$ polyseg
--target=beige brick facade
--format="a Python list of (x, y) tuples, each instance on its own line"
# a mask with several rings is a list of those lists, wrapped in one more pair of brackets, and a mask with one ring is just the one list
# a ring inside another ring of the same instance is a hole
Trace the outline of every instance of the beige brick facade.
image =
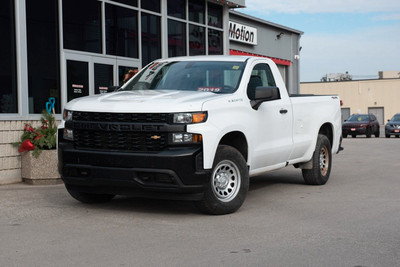
[(25, 125), (26, 123), (30, 123), (34, 128), (41, 125), (40, 121), (0, 121), (0, 184), (5, 184), (21, 182), (22, 181), (21, 174), (21, 158), (20, 154), (16, 148), (12, 146), (12, 143), (19, 141)]

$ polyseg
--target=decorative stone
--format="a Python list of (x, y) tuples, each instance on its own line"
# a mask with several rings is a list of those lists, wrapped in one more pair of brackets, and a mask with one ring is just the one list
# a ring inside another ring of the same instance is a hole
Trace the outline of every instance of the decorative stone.
[(57, 150), (53, 149), (54, 150), (42, 150), (42, 151), (38, 158), (37, 158), (32, 155), (32, 151), (23, 152), (21, 156), (22, 159), (21, 164), (22, 169), (21, 174), (23, 181), (29, 184), (38, 185), (44, 185), (59, 184), (63, 182), (58, 171), (58, 167)]

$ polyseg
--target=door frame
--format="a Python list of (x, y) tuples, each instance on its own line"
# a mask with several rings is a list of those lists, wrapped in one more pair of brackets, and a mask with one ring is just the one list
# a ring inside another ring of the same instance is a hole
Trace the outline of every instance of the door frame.
[(129, 66), (134, 67), (140, 69), (141, 63), (139, 59), (130, 59), (107, 55), (102, 55), (96, 54), (77, 51), (67, 50), (62, 51), (61, 77), (61, 103), (63, 108), (67, 102), (67, 61), (70, 60), (79, 61), (88, 63), (88, 71), (89, 75), (88, 79), (89, 89), (89, 95), (95, 95), (95, 82), (94, 65), (95, 63), (102, 64), (113, 65), (113, 85), (118, 85), (119, 79), (118, 70), (119, 66)]

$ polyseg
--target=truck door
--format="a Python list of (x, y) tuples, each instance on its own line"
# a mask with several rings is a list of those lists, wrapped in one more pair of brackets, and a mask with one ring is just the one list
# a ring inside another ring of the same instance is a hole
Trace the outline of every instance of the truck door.
[(292, 134), (292, 109), (289, 97), (286, 91), (281, 91), (286, 89), (282, 81), (277, 85), (269, 65), (265, 63), (254, 65), (248, 85), (247, 93), (250, 100), (254, 99), (254, 92), (256, 87), (280, 86), (280, 99), (263, 102), (258, 109), (251, 112), (256, 126), (253, 132), (255, 138), (253, 145), (254, 156), (251, 165), (252, 170), (284, 163), (288, 160), (293, 145)]

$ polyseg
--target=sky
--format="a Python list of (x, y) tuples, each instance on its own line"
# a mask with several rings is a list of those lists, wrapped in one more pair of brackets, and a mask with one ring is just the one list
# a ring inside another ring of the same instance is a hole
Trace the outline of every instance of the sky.
[(238, 11), (265, 20), (304, 32), (300, 40), (301, 51), (300, 56), (300, 82), (320, 81), (323, 76), (330, 73), (343, 73), (348, 72), (356, 79), (366, 79), (377, 78), (379, 71), (400, 70), (400, 0), (304, 0), (300, 1), (296, 0), (245, 0), (246, 8), (236, 10)]

